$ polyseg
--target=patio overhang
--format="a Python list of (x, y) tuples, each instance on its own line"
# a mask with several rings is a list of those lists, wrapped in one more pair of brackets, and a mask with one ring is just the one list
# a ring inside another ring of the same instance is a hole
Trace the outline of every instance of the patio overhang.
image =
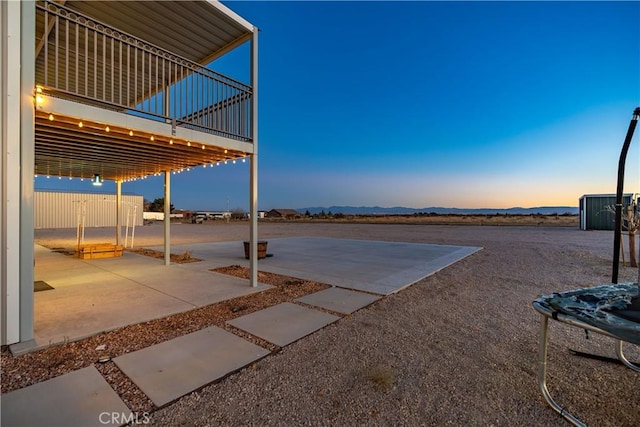
[(207, 68), (208, 63), (244, 42), (252, 40), (256, 28), (218, 1), (149, 2), (145, 1), (46, 1), (37, 1), (36, 30), (36, 81), (39, 87), (34, 88), (35, 116), (35, 174), (77, 178), (90, 178), (97, 174), (103, 179), (123, 182), (161, 173), (240, 160), (255, 152), (250, 126), (252, 88)]
[(170, 124), (124, 114), (41, 94), (41, 100), (35, 111), (35, 175), (88, 179), (99, 173), (102, 179), (125, 182), (167, 172), (178, 172), (199, 166), (214, 167), (224, 163), (242, 161), (254, 151), (253, 143), (230, 139), (181, 127), (174, 127)]

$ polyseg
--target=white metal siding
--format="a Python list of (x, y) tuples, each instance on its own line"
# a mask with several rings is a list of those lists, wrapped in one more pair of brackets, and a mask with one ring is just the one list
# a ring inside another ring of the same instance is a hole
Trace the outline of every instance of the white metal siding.
[[(65, 192), (55, 192), (35, 191), (35, 229), (52, 228), (76, 228), (83, 209), (86, 216), (84, 222), (85, 227), (116, 227), (116, 196), (112, 194)], [(134, 218), (136, 227), (143, 225), (143, 197), (136, 195), (122, 195), (122, 201), (120, 222), (123, 227), (127, 224), (127, 215), (129, 215), (129, 225), (132, 225)]]

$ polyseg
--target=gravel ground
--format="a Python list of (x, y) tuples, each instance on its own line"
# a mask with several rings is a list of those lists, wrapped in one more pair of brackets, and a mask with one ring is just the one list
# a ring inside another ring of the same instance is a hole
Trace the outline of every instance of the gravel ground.
[[(613, 232), (584, 232), (574, 228), (449, 226), (266, 223), (260, 227), (260, 237), (315, 236), (479, 246), (485, 249), (402, 291), (341, 320), (239, 372), (151, 413), (151, 424), (165, 426), (264, 425), (567, 425), (544, 401), (536, 381), (539, 316), (530, 305), (541, 294), (610, 282)], [(568, 348), (614, 357), (613, 341), (593, 334), (587, 341), (582, 330), (551, 322), (548, 381), (551, 394), (589, 425), (616, 426), (640, 426), (640, 375), (620, 365), (570, 356)], [(247, 239), (247, 224), (181, 225), (172, 228), (173, 243)], [(136, 245), (160, 244), (156, 225), (136, 229)], [(56, 245), (58, 232), (42, 230), (35, 235), (40, 242)], [(636, 281), (637, 270), (622, 267), (620, 281)], [(638, 346), (626, 346), (630, 360), (640, 361)]]

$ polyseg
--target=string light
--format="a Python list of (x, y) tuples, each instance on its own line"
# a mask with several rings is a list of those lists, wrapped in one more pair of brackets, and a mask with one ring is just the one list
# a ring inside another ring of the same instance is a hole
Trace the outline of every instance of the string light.
[(43, 91), (41, 86), (36, 86), (36, 93), (35, 100), (37, 105), (41, 105), (44, 101), (44, 97), (42, 95)]
[(111, 131), (110, 130), (109, 126), (107, 126), (106, 125), (105, 130), (107, 133)]
[(49, 117), (48, 117), (51, 122), (52, 120), (53, 122), (54, 118), (53, 114), (49, 114)]
[(129, 132), (129, 136), (133, 136), (133, 132), (131, 129)]
[(172, 145), (173, 144), (173, 140), (171, 139), (170, 138), (169, 144)]
[(83, 123), (81, 120), (78, 124), (78, 127), (81, 128), (83, 127)]
[(187, 144), (189, 146), (191, 146), (191, 142), (189, 140)]
[(153, 142), (155, 138), (154, 138), (153, 134), (150, 138), (151, 141)]

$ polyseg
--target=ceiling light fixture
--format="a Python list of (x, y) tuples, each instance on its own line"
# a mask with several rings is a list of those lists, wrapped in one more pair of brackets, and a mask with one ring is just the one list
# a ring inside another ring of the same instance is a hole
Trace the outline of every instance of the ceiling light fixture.
[(92, 181), (92, 184), (95, 186), (102, 186), (103, 181), (101, 176), (98, 174), (94, 174)]

